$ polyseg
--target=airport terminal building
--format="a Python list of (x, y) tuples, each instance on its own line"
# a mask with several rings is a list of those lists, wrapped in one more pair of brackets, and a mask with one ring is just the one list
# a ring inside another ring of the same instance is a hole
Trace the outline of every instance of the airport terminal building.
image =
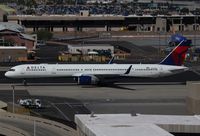
[[(200, 20), (198, 15), (157, 15), (159, 16), (145, 15), (140, 16), (138, 15), (131, 15), (127, 16), (117, 15), (118, 16), (112, 15), (92, 15), (83, 13), (79, 15), (44, 15), (40, 16), (30, 15), (8, 15), (8, 22), (12, 22), (17, 23), (26, 27), (26, 31), (32, 32), (41, 29), (45, 29), (52, 32), (78, 31), (83, 31), (87, 32), (88, 31), (119, 31), (128, 30), (138, 32), (159, 32), (182, 31), (198, 31), (199, 29)], [(83, 12), (85, 11), (80, 11)]]

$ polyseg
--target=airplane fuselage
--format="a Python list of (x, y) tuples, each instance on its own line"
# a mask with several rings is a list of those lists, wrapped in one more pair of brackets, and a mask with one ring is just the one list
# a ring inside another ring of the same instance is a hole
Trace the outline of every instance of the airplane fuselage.
[[(105, 75), (115, 76), (119, 76), (140, 77), (149, 77), (153, 78), (167, 76), (178, 73), (188, 70), (188, 68), (183, 66), (175, 66), (156, 64), (26, 64), (24, 65), (19, 65), (12, 68), (7, 72), (5, 74), (6, 77), (15, 78), (31, 78), (52, 77), (68, 77), (72, 76), (73, 77), (77, 77), (85, 75), (93, 75), (97, 76), (102, 75), (107, 76)], [(130, 69), (127, 74), (127, 70), (129, 69), (130, 67)]]

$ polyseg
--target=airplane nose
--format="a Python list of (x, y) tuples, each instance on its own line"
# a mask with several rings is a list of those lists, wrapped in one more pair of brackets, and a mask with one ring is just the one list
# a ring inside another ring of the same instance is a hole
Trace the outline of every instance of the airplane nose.
[(5, 77), (8, 77), (8, 72), (6, 72), (5, 75)]
[(5, 75), (5, 77), (10, 77), (11, 76), (9, 72), (6, 72)]

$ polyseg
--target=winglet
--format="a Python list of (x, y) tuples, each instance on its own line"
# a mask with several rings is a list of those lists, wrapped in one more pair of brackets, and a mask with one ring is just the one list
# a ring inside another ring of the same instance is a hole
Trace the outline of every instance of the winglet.
[(124, 74), (129, 74), (131, 70), (132, 66), (131, 64), (130, 66)]
[(114, 59), (114, 55), (108, 63), (109, 64), (113, 64)]

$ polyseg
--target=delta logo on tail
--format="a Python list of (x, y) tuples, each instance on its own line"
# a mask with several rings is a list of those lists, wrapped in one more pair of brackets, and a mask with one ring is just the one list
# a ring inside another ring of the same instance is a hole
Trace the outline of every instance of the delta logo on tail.
[(177, 45), (167, 57), (160, 62), (160, 64), (169, 65), (175, 65), (179, 66), (183, 65), (183, 63), (185, 59), (186, 53), (191, 46), (191, 42), (192, 43), (190, 39), (189, 41), (186, 37), (176, 34), (177, 35), (172, 35), (170, 43), (171, 42), (173, 42), (177, 44)]

